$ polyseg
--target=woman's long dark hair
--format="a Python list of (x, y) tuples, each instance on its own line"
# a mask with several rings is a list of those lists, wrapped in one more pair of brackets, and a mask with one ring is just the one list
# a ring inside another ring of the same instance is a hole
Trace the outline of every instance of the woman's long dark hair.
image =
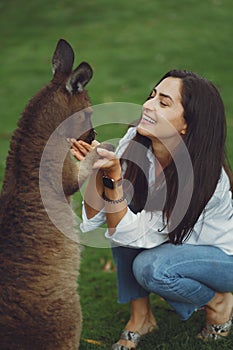
[[(170, 242), (176, 244), (180, 244), (189, 237), (194, 226), (214, 192), (221, 174), (222, 166), (225, 168), (231, 182), (231, 190), (233, 187), (232, 174), (227, 161), (225, 151), (226, 129), (226, 121), (223, 102), (217, 89), (212, 83), (192, 72), (180, 70), (172, 70), (163, 76), (156, 86), (163, 80), (168, 77), (180, 78), (182, 82), (181, 89), (182, 103), (184, 110), (184, 117), (188, 125), (186, 134), (183, 136), (183, 140), (189, 153), (193, 170), (193, 189), (190, 197), (191, 199), (185, 214), (176, 227), (170, 230), (168, 225)], [(143, 209), (152, 211), (157, 209), (157, 205), (156, 201), (151, 200), (148, 208), (144, 207), (148, 201), (148, 186), (147, 182), (148, 176), (149, 162), (146, 155), (151, 143), (149, 139), (137, 133), (132, 141), (127, 148), (122, 157), (122, 162), (126, 162), (127, 166), (125, 176), (133, 185), (135, 190), (131, 203), (132, 210), (137, 213)], [(167, 187), (166, 190), (166, 196), (163, 207), (163, 220), (168, 223), (174, 209), (177, 197), (179, 182), (176, 166), (173, 160), (164, 170)], [(189, 187), (189, 169), (186, 169), (184, 164), (183, 172), (186, 182), (178, 192), (183, 191), (180, 197), (182, 202), (178, 207), (182, 208), (186, 205), (187, 191)], [(139, 147), (135, 153), (135, 141), (145, 147)], [(141, 162), (137, 164), (132, 158), (132, 153)]]

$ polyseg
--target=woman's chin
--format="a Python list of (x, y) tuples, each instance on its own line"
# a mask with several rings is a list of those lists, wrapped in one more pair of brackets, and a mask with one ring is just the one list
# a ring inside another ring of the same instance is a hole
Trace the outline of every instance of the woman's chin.
[(155, 136), (149, 129), (148, 131), (148, 127), (144, 126), (143, 124), (139, 124), (137, 127), (137, 131), (140, 135), (145, 136), (149, 138), (154, 138)]

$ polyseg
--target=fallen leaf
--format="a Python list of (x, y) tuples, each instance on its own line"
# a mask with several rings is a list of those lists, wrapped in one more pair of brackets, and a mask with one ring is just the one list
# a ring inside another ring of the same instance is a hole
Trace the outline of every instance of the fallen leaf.
[(88, 342), (86, 343), (97, 345), (102, 346), (105, 345), (101, 342), (96, 340), (90, 339), (83, 339), (83, 341)]

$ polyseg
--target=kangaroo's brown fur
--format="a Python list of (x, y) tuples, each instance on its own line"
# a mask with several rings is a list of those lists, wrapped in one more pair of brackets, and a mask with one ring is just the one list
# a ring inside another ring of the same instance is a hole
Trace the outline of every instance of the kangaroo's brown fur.
[[(79, 246), (77, 242), (72, 213), (68, 204), (69, 198), (79, 187), (76, 164), (70, 155), (66, 137), (80, 138), (90, 143), (95, 138), (90, 119), (90, 102), (84, 87), (92, 77), (91, 67), (84, 61), (72, 72), (74, 57), (73, 50), (67, 42), (61, 39), (58, 43), (53, 58), (54, 73), (52, 81), (34, 96), (25, 109), (12, 138), (6, 166), (5, 176), (0, 199), (0, 279), (1, 283), (0, 300), (0, 350), (78, 350), (82, 321), (79, 297), (77, 293), (77, 281), (79, 265)], [(67, 127), (59, 127), (63, 121), (73, 114), (84, 109)], [(59, 165), (64, 156), (64, 165), (62, 169), (62, 186), (59, 187)], [(50, 145), (48, 141), (55, 130), (55, 137)], [(87, 170), (81, 177), (81, 183), (88, 174)], [(41, 198), (41, 192), (48, 195), (45, 199)], [(47, 154), (43, 153), (47, 146)], [(55, 220), (50, 219), (54, 214)]]

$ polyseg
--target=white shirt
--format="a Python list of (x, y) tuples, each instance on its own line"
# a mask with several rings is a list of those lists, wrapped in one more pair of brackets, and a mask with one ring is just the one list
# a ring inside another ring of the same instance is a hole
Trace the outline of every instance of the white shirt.
[[(200, 216), (194, 227), (190, 236), (183, 244), (206, 245), (215, 246), (223, 250), (226, 254), (233, 255), (233, 215), (232, 196), (229, 179), (223, 168), (221, 175), (213, 195), (207, 204), (205, 210)], [(117, 226), (114, 234), (110, 235), (106, 231), (105, 236), (110, 239), (113, 245), (120, 245), (135, 248), (151, 248), (168, 241), (168, 236), (166, 228), (163, 223), (161, 211), (150, 212), (143, 210), (135, 215), (128, 207), (127, 212)], [(87, 219), (84, 204), (83, 206), (82, 217), (83, 221), (80, 226), (82, 232), (88, 232), (102, 225), (106, 220), (104, 209), (90, 219)], [(132, 127), (120, 141), (116, 152), (119, 157), (122, 155), (129, 142), (136, 135), (136, 128)], [(146, 154), (150, 162), (149, 175), (149, 188), (152, 188), (155, 182), (155, 167), (154, 156), (150, 148)]]

